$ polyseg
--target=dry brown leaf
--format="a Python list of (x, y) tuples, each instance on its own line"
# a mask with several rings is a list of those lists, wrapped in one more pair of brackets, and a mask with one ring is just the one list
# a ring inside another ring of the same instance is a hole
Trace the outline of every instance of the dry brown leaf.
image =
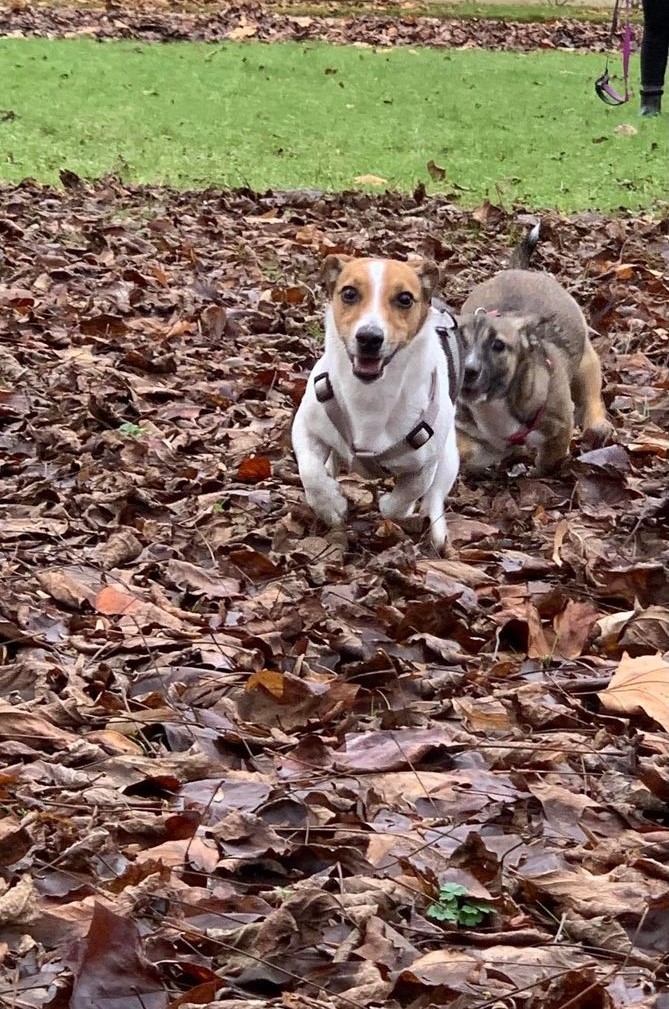
[(275, 670), (263, 669), (251, 675), (246, 684), (246, 691), (252, 691), (261, 687), (278, 699), (283, 698), (286, 684), (282, 673)]
[(597, 621), (598, 613), (597, 607), (592, 602), (569, 600), (565, 609), (554, 618), (554, 627), (556, 634), (555, 653), (569, 659), (577, 658), (581, 655), (593, 629)]
[(637, 439), (626, 446), (628, 450), (633, 453), (656, 455), (665, 458), (669, 452), (669, 438), (665, 437), (647, 435), (642, 438)]
[(665, 730), (669, 732), (669, 663), (658, 653), (654, 656), (641, 656), (633, 658), (624, 652), (622, 658), (607, 687), (597, 695), (606, 710), (618, 714), (634, 715), (642, 711), (660, 724)]
[(101, 615), (125, 617), (131, 625), (142, 627), (148, 624), (154, 624), (178, 630), (182, 628), (182, 622), (177, 616), (163, 608), (135, 596), (112, 585), (107, 585), (96, 594), (94, 601), (95, 608)]
[(385, 185), (387, 185), (387, 180), (379, 176), (372, 174), (363, 174), (355, 177), (353, 180), (356, 184), (378, 187)]
[(7, 888), (5, 883), (0, 883), (0, 924), (5, 926), (12, 925), (24, 925), (38, 918), (40, 914), (38, 893), (30, 876), (26, 874), (19, 879), (13, 886)]
[(476, 979), (481, 966), (481, 960), (475, 953), (460, 949), (443, 948), (422, 955), (403, 970), (400, 976), (403, 981), (414, 982), (430, 986), (440, 986), (457, 991), (466, 990), (467, 983)]
[(427, 169), (430, 176), (434, 181), (442, 181), (446, 176), (446, 170), (438, 165), (432, 160), (427, 162)]
[(253, 24), (243, 24), (229, 31), (226, 37), (233, 40), (242, 40), (254, 37), (258, 32), (258, 26)]
[(248, 457), (241, 462), (238, 468), (238, 478), (243, 481), (249, 483), (256, 483), (271, 477), (271, 464), (269, 458), (253, 456), (254, 457)]

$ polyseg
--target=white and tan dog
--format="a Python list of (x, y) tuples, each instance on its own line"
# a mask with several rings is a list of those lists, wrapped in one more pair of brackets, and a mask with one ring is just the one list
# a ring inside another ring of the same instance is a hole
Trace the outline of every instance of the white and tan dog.
[(324, 354), (313, 369), (292, 427), (292, 441), (308, 505), (329, 526), (344, 524), (348, 504), (336, 481), (341, 466), (369, 477), (394, 475), (396, 480), (393, 490), (381, 496), (379, 506), (382, 516), (397, 520), (407, 518), (421, 500), (421, 514), (430, 518), (433, 545), (441, 551), (447, 536), (443, 504), (455, 481), (459, 468), (454, 405), (461, 379), (461, 359), (458, 330), (451, 315), (432, 306), (432, 296), (439, 277), (436, 265), (425, 260), (415, 267), (396, 260), (329, 256), (324, 260), (321, 276), (330, 299), (326, 313)]

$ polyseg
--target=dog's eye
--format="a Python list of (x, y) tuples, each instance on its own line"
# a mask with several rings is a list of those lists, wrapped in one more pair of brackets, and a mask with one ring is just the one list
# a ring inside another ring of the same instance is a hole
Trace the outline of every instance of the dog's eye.
[(506, 348), (506, 344), (499, 338), (495, 338), (491, 344), (491, 349), (496, 352), (499, 353), (503, 352)]
[(395, 301), (400, 308), (407, 309), (411, 308), (415, 301), (414, 295), (407, 291), (399, 293), (396, 297)]
[(347, 286), (342, 288), (340, 295), (342, 301), (346, 304), (354, 304), (358, 300), (359, 296), (357, 289), (351, 286)]

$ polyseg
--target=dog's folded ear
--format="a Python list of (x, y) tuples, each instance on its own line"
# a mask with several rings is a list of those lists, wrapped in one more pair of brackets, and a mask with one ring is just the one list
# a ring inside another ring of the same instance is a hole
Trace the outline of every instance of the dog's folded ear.
[(319, 274), (319, 278), (326, 290), (329, 296), (332, 296), (338, 278), (345, 264), (350, 261), (354, 257), (347, 255), (342, 255), (330, 254), (322, 261)]
[(546, 314), (526, 316), (519, 319), (518, 331), (528, 349), (532, 350), (541, 346), (543, 342), (555, 337), (557, 332), (557, 318), (555, 314)]
[(427, 259), (422, 259), (413, 265), (420, 280), (424, 300), (429, 303), (438, 285), (440, 277), (437, 264), (431, 260)]

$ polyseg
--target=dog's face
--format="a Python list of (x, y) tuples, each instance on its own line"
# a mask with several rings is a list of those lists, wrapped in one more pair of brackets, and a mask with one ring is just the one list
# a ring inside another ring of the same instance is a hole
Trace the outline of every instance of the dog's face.
[(381, 376), (386, 365), (397, 352), (409, 346), (425, 322), (429, 310), (431, 297), (438, 282), (438, 269), (434, 263), (422, 261), (416, 266), (393, 260), (349, 257), (330, 255), (323, 262), (321, 277), (330, 298), (332, 315), (336, 331), (346, 350), (356, 377), (365, 382), (372, 382)]
[(458, 323), (465, 347), (465, 358), (462, 393), (463, 401), (473, 404), (504, 398), (513, 382), (521, 363), (531, 357), (539, 348), (546, 320), (535, 318), (476, 313), (458, 318)]

